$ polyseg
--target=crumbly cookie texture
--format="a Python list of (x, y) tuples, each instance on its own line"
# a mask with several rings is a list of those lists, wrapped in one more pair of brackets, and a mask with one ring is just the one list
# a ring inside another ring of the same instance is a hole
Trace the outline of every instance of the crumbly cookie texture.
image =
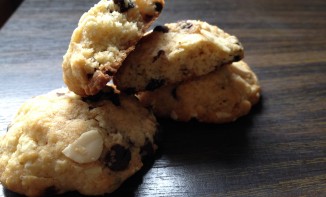
[(62, 193), (68, 191), (76, 191), (86, 195), (99, 195), (112, 192), (120, 186), (122, 182), (139, 170), (143, 165), (142, 160), (144, 156), (153, 154), (157, 147), (154, 140), (157, 130), (156, 120), (152, 113), (141, 106), (136, 98), (119, 94), (112, 87), (106, 87), (99, 95), (83, 98), (66, 89), (59, 89), (44, 95), (38, 96), (26, 102), (19, 110), (5, 136), (0, 140), (0, 181), (7, 189), (29, 196), (44, 196), (55, 193)]
[(152, 22), (158, 17), (164, 6), (164, 0), (102, 0), (92, 7), (87, 13), (83, 14), (77, 26), (72, 35), (68, 50), (64, 56), (63, 65), (62, 63), (64, 81), (70, 90), (81, 96), (94, 95), (104, 87), (119, 67), (130, 51), (134, 49), (136, 43), (141, 38)]
[(150, 91), (139, 93), (139, 98), (142, 104), (152, 107), (155, 114), (159, 117), (170, 117), (179, 121), (188, 121), (194, 118), (201, 122), (216, 123), (223, 123), (235, 121), (238, 118), (248, 113), (253, 105), (258, 102), (260, 95), (260, 87), (256, 75), (245, 62), (242, 61), (223, 66), (220, 70), (215, 71), (206, 75), (190, 81), (183, 82), (177, 85), (171, 85), (162, 87), (150, 93)]
[(135, 92), (147, 90), (153, 90), (167, 84), (171, 84), (190, 79), (196, 77), (204, 75), (217, 69), (222, 65), (228, 63), (241, 60), (244, 56), (243, 51), (243, 47), (237, 38), (228, 34), (216, 26), (211, 25), (205, 22), (196, 20), (187, 20), (155, 27), (153, 31), (145, 35), (138, 43), (134, 51), (130, 53), (114, 77), (114, 82), (120, 90), (130, 92)]

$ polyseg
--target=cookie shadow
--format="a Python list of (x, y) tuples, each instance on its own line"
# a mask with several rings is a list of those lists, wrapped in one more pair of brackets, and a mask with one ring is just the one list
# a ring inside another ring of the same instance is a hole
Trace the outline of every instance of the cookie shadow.
[(253, 147), (256, 139), (250, 134), (255, 130), (255, 126), (257, 119), (257, 115), (263, 112), (263, 99), (261, 99), (252, 109), (250, 113), (240, 118), (234, 122), (225, 124), (206, 124), (193, 120), (187, 123), (177, 122), (170, 119), (160, 119), (159, 121), (163, 129), (163, 142), (160, 148), (161, 148), (163, 159), (169, 160), (167, 162), (177, 165), (194, 165), (198, 162), (203, 163), (207, 163), (212, 162), (227, 166), (239, 164), (251, 160), (253, 153)]

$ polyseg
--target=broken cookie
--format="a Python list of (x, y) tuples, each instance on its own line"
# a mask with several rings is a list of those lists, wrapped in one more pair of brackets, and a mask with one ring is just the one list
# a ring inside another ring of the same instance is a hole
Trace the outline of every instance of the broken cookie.
[(207, 23), (202, 21), (192, 20), (187, 20), (174, 23), (170, 23), (163, 26), (157, 26), (140, 40), (134, 51), (130, 53), (114, 77), (114, 82), (120, 90), (130, 93), (147, 90), (151, 91), (165, 85), (172, 84), (191, 79), (204, 75), (219, 69), (222, 65), (241, 60), (244, 57), (242, 45), (236, 37), (228, 34), (216, 26)]
[(154, 21), (158, 17), (164, 6), (164, 0), (101, 0), (80, 18), (78, 25), (72, 35), (68, 50), (64, 56), (64, 60), (62, 65), (63, 71), (63, 77), (64, 81), (70, 90), (81, 96), (95, 95), (104, 87), (114, 74), (128, 54), (133, 50), (136, 44), (148, 28)]

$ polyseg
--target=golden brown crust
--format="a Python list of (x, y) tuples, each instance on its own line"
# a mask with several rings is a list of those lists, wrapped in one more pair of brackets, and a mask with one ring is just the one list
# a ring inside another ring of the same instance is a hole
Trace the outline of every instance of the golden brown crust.
[(114, 77), (114, 82), (120, 90), (127, 91), (133, 90), (135, 92), (147, 90), (153, 90), (161, 86), (175, 83), (201, 76), (220, 68), (224, 64), (242, 59), (244, 55), (242, 46), (236, 37), (228, 34), (217, 27), (202, 21), (190, 20), (177, 22), (155, 27), (153, 31), (145, 35), (138, 43), (134, 51), (130, 53)]
[(152, 92), (143, 92), (138, 95), (140, 100), (143, 105), (148, 106), (152, 108), (156, 116), (161, 117), (170, 117), (179, 121), (188, 121), (193, 118), (194, 118), (201, 122), (218, 123), (222, 123), (231, 122), (248, 113), (253, 105), (258, 102), (260, 95), (260, 87), (256, 75), (245, 62), (242, 61), (223, 66), (220, 70), (216, 71), (190, 81), (186, 81), (176, 85), (169, 85), (165, 87), (162, 87)]

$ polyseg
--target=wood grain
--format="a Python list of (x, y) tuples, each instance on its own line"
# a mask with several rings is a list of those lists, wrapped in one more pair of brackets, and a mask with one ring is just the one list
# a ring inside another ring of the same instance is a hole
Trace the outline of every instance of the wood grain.
[[(245, 59), (252, 67), (259, 77), (263, 92), (261, 101), (250, 114), (233, 123), (221, 125), (210, 125), (193, 122), (187, 123), (180, 123), (169, 120), (159, 120), (164, 131), (159, 151), (155, 159), (147, 162), (144, 168), (129, 180), (111, 196), (326, 196), (326, 35), (326, 0), (287, 0), (283, 1), (271, 0), (222, 0), (218, 1), (208, 0), (166, 0), (166, 7), (156, 24), (162, 24), (183, 19), (200, 19), (217, 25), (226, 31), (237, 36), (245, 47)], [(61, 65), (62, 57), (66, 51), (71, 34), (79, 18), (96, 1), (76, 0), (25, 0), (18, 10), (0, 31), (0, 129), (4, 134), (7, 125), (18, 108), (26, 99), (64, 85), (62, 81)], [(18, 196), (4, 189), (0, 196)]]

